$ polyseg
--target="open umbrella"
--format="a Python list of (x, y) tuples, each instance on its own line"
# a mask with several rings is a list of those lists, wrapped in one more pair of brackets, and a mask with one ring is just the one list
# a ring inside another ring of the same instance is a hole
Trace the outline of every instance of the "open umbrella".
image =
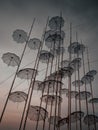
[(18, 43), (22, 43), (26, 42), (27, 38), (28, 37), (26, 32), (23, 30), (18, 29), (14, 31), (12, 36), (14, 41), (16, 41)]
[(20, 59), (16, 54), (8, 52), (4, 54), (3, 54), (2, 58), (3, 62), (7, 64), (9, 66), (14, 66), (12, 67), (17, 66), (18, 66), (20, 62)]
[(48, 117), (48, 113), (43, 107), (37, 106), (30, 106), (28, 114), (28, 118), (33, 121), (37, 121), (39, 118), (39, 121), (44, 120)]
[(15, 91), (17, 92), (12, 92), (9, 97), (9, 101), (10, 100), (14, 102), (22, 102), (26, 100), (27, 98), (27, 94), (21, 91)]
[(49, 20), (49, 24), (48, 24), (51, 29), (53, 30), (57, 30), (64, 26), (64, 19), (60, 16), (56, 16), (54, 17), (53, 17)]
[(41, 45), (41, 41), (39, 39), (35, 38), (31, 39), (28, 41), (28, 46), (29, 48), (34, 50), (39, 49), (39, 48)]
[(35, 74), (36, 76), (37, 70), (36, 69), (28, 68), (24, 68), (26, 69), (22, 69), (18, 71), (17, 76), (18, 77), (22, 79), (27, 79), (27, 80), (32, 78), (32, 74), (34, 79)]
[(76, 94), (76, 99), (82, 100), (86, 100), (86, 98), (90, 98), (91, 97), (91, 93), (86, 91), (81, 91), (80, 93)]

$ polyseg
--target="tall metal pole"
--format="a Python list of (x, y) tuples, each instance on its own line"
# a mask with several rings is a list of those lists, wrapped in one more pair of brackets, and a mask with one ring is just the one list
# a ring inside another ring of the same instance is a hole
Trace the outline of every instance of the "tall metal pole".
[(8, 100), (11, 92), (14, 85), (17, 74), (17, 73), (19, 70), (23, 57), (28, 43), (32, 30), (35, 22), (35, 17), (31, 26), (29, 34), (25, 45), (20, 59), (20, 63), (18, 65), (14, 78), (12, 82), (11, 87), (8, 94), (4, 107), (2, 113), (1, 112), (0, 123), (1, 123), (5, 110), (8, 103)]

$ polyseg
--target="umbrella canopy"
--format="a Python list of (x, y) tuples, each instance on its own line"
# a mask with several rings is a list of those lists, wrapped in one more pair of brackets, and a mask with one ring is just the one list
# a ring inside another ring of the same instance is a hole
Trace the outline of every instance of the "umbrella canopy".
[(43, 63), (47, 63), (48, 61), (51, 62), (54, 57), (52, 53), (48, 51), (44, 50), (43, 49), (40, 53), (39, 60)]
[(39, 39), (35, 38), (31, 39), (28, 41), (28, 46), (29, 48), (34, 50), (39, 49), (39, 48), (41, 45), (41, 41)]
[(43, 107), (37, 106), (30, 106), (28, 114), (28, 118), (33, 121), (37, 121), (39, 118), (39, 121), (44, 120), (48, 117), (48, 113)]
[(49, 21), (49, 22), (48, 26), (53, 30), (60, 30), (60, 27), (61, 29), (64, 25), (64, 19), (63, 18), (59, 16), (54, 16), (56, 17), (52, 17)]
[(37, 73), (37, 70), (36, 69), (28, 68), (24, 68), (26, 69), (22, 69), (18, 71), (17, 76), (18, 77), (22, 79), (27, 79), (27, 80), (32, 78), (33, 75), (33, 79)]
[(71, 116), (71, 123), (73, 123), (83, 118), (84, 116), (84, 112), (80, 111), (78, 111), (71, 113), (70, 116), (69, 115), (66, 119), (66, 122), (69, 123), (69, 120)]
[(84, 75), (81, 79), (81, 81), (85, 84), (89, 84), (94, 80), (94, 76), (90, 75)]
[(52, 95), (43, 95), (41, 98), (41, 100), (49, 105), (50, 105), (52, 104), (50, 103), (55, 104), (56, 100), (57, 102), (58, 103), (62, 102), (62, 98), (60, 96)]
[(76, 94), (76, 99), (85, 100), (87, 99), (85, 98), (90, 98), (91, 97), (91, 93), (86, 91), (81, 91), (80, 93)]
[(66, 93), (66, 97), (69, 97), (71, 94), (71, 98), (75, 98), (78, 93), (77, 91), (70, 91), (70, 95), (67, 91)]
[(70, 44), (68, 48), (68, 52), (72, 54), (82, 54), (85, 50), (85, 46), (84, 45), (79, 43), (80, 42), (74, 42)]
[(58, 127), (65, 125), (67, 122), (66, 123), (67, 119), (68, 118), (63, 118), (59, 120), (57, 124), (57, 128)]
[(16, 54), (8, 52), (4, 54), (3, 54), (2, 58), (3, 62), (7, 64), (9, 66), (13, 66), (11, 67), (18, 66), (20, 62), (20, 59)]
[(94, 76), (98, 73), (97, 72), (96, 70), (91, 70), (85, 74), (88, 75)]
[(89, 103), (98, 103), (98, 98), (93, 98), (89, 100)]
[(43, 90), (42, 91), (44, 90), (44, 92), (47, 92), (48, 90), (49, 87), (49, 92), (51, 93), (56, 92), (58, 86), (58, 90), (59, 92), (60, 88), (63, 84), (61, 81), (53, 80), (45, 80), (47, 81), (43, 81), (39, 86), (39, 90)]
[(86, 115), (84, 118), (83, 122), (87, 125), (95, 125), (93, 124), (98, 123), (98, 116), (94, 115)]
[(65, 33), (62, 31), (56, 31), (48, 30), (45, 34), (45, 45), (50, 49), (52, 49), (57, 48), (61, 46), (65, 36)]
[(18, 29), (14, 31), (12, 35), (14, 41), (16, 41), (18, 43), (22, 43), (26, 42), (27, 38), (28, 37), (26, 32), (23, 30)]
[(17, 92), (12, 92), (9, 97), (9, 101), (10, 100), (14, 102), (22, 102), (26, 100), (27, 98), (27, 94), (21, 91), (15, 91)]
[(73, 74), (74, 70), (72, 67), (68, 66), (68, 67), (61, 68), (61, 70), (63, 73), (65, 78), (71, 76)]
[(71, 67), (75, 70), (79, 70), (79, 69), (81, 66), (81, 58), (77, 58), (73, 59), (70, 63), (70, 67)]
[(76, 87), (79, 87), (83, 85), (84, 84), (83, 81), (79, 80), (76, 80), (72, 82), (72, 85)]
[(61, 67), (64, 68), (64, 67), (68, 67), (70, 62), (67, 60), (63, 60), (61, 63)]

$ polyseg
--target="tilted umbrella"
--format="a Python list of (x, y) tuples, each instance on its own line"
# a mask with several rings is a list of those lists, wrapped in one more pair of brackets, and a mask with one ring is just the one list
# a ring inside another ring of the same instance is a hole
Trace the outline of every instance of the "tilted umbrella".
[(43, 107), (37, 106), (30, 106), (28, 114), (28, 118), (33, 121), (37, 121), (39, 118), (39, 121), (44, 120), (48, 117), (48, 113)]
[(79, 69), (81, 66), (81, 58), (77, 58), (73, 59), (70, 63), (70, 67), (71, 67), (75, 70), (79, 70)]
[(48, 48), (52, 49), (56, 48), (55, 49), (59, 47), (60, 47), (60, 44), (61, 46), (65, 36), (65, 33), (62, 31), (56, 31), (48, 30), (45, 34), (45, 44)]
[(66, 92), (66, 97), (72, 96), (71, 97), (71, 98), (75, 98), (78, 93), (77, 91), (70, 91), (70, 95), (69, 92)]
[(72, 54), (82, 54), (85, 50), (85, 46), (84, 45), (79, 43), (80, 42), (74, 42), (70, 44), (68, 48), (68, 52)]
[(90, 103), (98, 103), (98, 98), (93, 98), (88, 101)]
[(71, 123), (73, 123), (77, 121), (78, 121), (84, 117), (84, 112), (80, 111), (77, 111), (73, 112), (70, 114), (71, 115), (66, 118), (66, 122), (69, 123), (69, 119), (71, 118)]
[(91, 97), (91, 93), (87, 91), (81, 91), (80, 93), (76, 94), (76, 99), (82, 100), (86, 100), (86, 97), (87, 99)]
[(57, 102), (58, 103), (62, 102), (62, 98), (60, 96), (52, 95), (43, 95), (41, 98), (41, 100), (49, 105), (50, 105), (52, 104), (50, 103), (55, 104), (56, 100)]
[(17, 55), (13, 53), (8, 52), (4, 54), (3, 54), (2, 58), (3, 62), (7, 64), (9, 66), (14, 66), (12, 67), (17, 66), (18, 66), (20, 62), (20, 59), (18, 55), (17, 57)]
[(9, 101), (10, 100), (14, 102), (22, 102), (26, 100), (27, 98), (27, 94), (21, 91), (15, 91), (17, 92), (12, 92), (9, 97)]
[(43, 63), (47, 63), (48, 61), (51, 62), (54, 57), (54, 56), (51, 52), (44, 50), (43, 49), (40, 53), (39, 60)]
[(93, 124), (98, 123), (98, 116), (90, 114), (91, 115), (86, 115), (84, 118), (83, 122), (87, 125), (95, 125)]
[(94, 76), (90, 75), (84, 75), (81, 79), (81, 81), (85, 84), (89, 84), (94, 80)]
[(39, 86), (39, 90), (43, 90), (42, 91), (44, 90), (44, 92), (47, 92), (48, 90), (49, 87), (49, 92), (51, 93), (56, 92), (58, 86), (58, 90), (59, 92), (60, 88), (63, 84), (61, 81), (53, 80), (45, 80), (47, 81), (43, 81)]
[(80, 80), (76, 80), (72, 82), (72, 85), (76, 87), (79, 87), (83, 85), (84, 83), (84, 82)]

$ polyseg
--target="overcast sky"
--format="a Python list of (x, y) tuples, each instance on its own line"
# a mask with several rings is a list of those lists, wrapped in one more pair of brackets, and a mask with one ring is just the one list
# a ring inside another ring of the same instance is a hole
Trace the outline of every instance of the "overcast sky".
[[(75, 33), (78, 32), (78, 38), (80, 42), (82, 40), (84, 44), (89, 46), (90, 52), (90, 60), (92, 63), (90, 64), (92, 69), (96, 69), (98, 72), (98, 56), (97, 58), (98, 52), (98, 23), (98, 0), (0, 0), (0, 58), (3, 54), (7, 52), (11, 52), (15, 53), (20, 56), (23, 48), (23, 45), (18, 45), (14, 40), (13, 42), (12, 34), (15, 29), (22, 29), (26, 31), (27, 32), (29, 32), (33, 19), (36, 18), (36, 19), (32, 33), (31, 37), (38, 37), (40, 40), (47, 20), (48, 15), (51, 19), (51, 17), (59, 15), (62, 10), (62, 14), (65, 21), (65, 25), (63, 29), (65, 31), (66, 35), (65, 39), (66, 39), (64, 44), (65, 46), (69, 44), (69, 27), (70, 21), (73, 25), (73, 41), (75, 41)], [(0, 62), (0, 82), (1, 82), (8, 77), (14, 72), (15, 72), (15, 69), (9, 67), (9, 69), (3, 62), (1, 58)], [(5, 94), (1, 94), (1, 101), (0, 99), (1, 105), (0, 103), (1, 107), (5, 97), (4, 95), (9, 91), (7, 90), (5, 86), (9, 85), (9, 87), (12, 80), (11, 81), (7, 81), (7, 83), (1, 85), (0, 92)], [(11, 126), (12, 119), (11, 121), (11, 117), (8, 122), (9, 117), (5, 116), (7, 117), (5, 121), (7, 125), (2, 124), (1, 128), (0, 129), (3, 130), (9, 130), (13, 128), (16, 130), (16, 129), (15, 125)], [(94, 92), (96, 98), (98, 96), (98, 88), (97, 83), (98, 85), (97, 77), (98, 79), (98, 74), (95, 79), (94, 88)], [(31, 61), (31, 57), (30, 56), (29, 59), (25, 59), (24, 63), (27, 62), (28, 64), (30, 59)], [(13, 117), (13, 113), (16, 112), (9, 107), (9, 113), (11, 113), (11, 109), (14, 112), (10, 115)], [(15, 117), (18, 119), (19, 114)], [(37, 96), (35, 100), (38, 100)], [(96, 61), (97, 62), (92, 62), (92, 61)], [(13, 120), (14, 124), (16, 123)], [(31, 53), (27, 55), (31, 55)], [(96, 109), (98, 108), (96, 105)], [(98, 111), (96, 110), (96, 114)], [(13, 105), (12, 103), (9, 104)]]

